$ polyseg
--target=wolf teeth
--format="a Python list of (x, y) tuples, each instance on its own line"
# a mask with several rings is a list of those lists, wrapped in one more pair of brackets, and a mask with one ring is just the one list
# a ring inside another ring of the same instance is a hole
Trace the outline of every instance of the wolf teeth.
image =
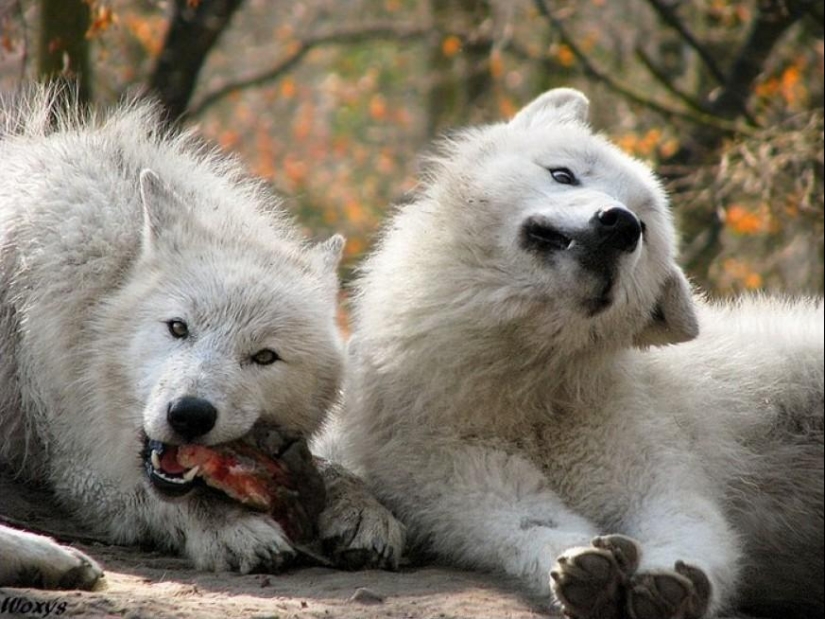
[(187, 480), (182, 476), (170, 476), (166, 474), (161, 470), (157, 470), (153, 472), (155, 476), (169, 483), (180, 485), (185, 485), (189, 484), (191, 480)]
[(153, 474), (168, 482), (178, 484), (184, 484), (191, 483), (200, 472), (200, 467), (199, 465), (189, 469), (180, 475), (171, 475), (166, 473), (162, 468), (160, 455), (157, 449), (152, 449), (150, 453), (150, 461), (153, 468)]

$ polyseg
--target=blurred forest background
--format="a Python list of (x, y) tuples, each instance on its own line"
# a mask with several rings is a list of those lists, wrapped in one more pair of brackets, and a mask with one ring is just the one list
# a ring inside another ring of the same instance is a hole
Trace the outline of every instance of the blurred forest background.
[(789, 292), (823, 292), (823, 0), (0, 0), (0, 90), (10, 91), (27, 79), (79, 79), (81, 97), (96, 104), (112, 104), (127, 93), (151, 93), (161, 98), (170, 122), (193, 126), (226, 150), (238, 153), (250, 171), (269, 181), (314, 238), (339, 230), (348, 236), (344, 275), (350, 277), (360, 255), (367, 250), (390, 207), (415, 190), (421, 155), (441, 133), (466, 124), (504, 119), (547, 88), (569, 84), (586, 92), (593, 103), (593, 124), (630, 153), (649, 162), (666, 181), (683, 232), (682, 263), (696, 283), (716, 296), (759, 289)]

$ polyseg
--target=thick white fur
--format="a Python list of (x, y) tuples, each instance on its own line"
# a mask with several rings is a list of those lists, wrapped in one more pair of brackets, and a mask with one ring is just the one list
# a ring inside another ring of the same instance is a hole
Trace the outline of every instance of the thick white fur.
[(0, 526), (0, 585), (9, 586), (39, 587), (49, 589), (88, 589), (93, 587), (102, 575), (102, 569), (94, 560), (77, 550), (67, 546), (62, 546), (53, 540), (44, 536)]
[[(185, 553), (198, 568), (248, 570), (275, 567), (294, 552), (279, 525), (269, 517), (197, 495), (166, 502), (149, 490), (141, 460), (144, 434), (154, 440), (175, 442), (165, 414), (170, 401), (185, 394), (210, 400), (218, 410), (216, 426), (199, 440), (210, 445), (242, 436), (259, 420), (310, 434), (338, 393), (343, 350), (336, 324), (337, 267), (343, 241), (339, 236), (317, 246), (308, 245), (263, 186), (246, 178), (237, 164), (200, 145), (190, 135), (165, 135), (150, 105), (125, 105), (107, 117), (83, 119), (74, 111), (50, 121), (52, 91), (36, 90), (19, 100), (4, 102), (0, 119), (0, 420), (0, 463), (25, 477), (50, 484), (60, 500), (95, 530), (117, 543), (142, 542)], [(6, 583), (19, 562), (5, 554), (26, 546), (26, 537), (6, 529), (0, 537)], [(187, 321), (191, 336), (183, 340), (172, 338), (166, 322), (175, 319)], [(274, 349), (282, 360), (263, 367), (249, 358), (263, 348)]]
[[(722, 305), (694, 301), (675, 261), (676, 240), (666, 196), (649, 170), (591, 132), (586, 123), (587, 100), (579, 92), (563, 89), (547, 92), (509, 122), (468, 130), (443, 147), (418, 200), (400, 209), (388, 225), (358, 284), (345, 409), (327, 428), (326, 448), (358, 469), (407, 526), (412, 543), (453, 564), (514, 574), (535, 592), (551, 596), (549, 572), (593, 551), (593, 536), (619, 533), (635, 539), (641, 554), (638, 570), (624, 587), (632, 587), (645, 575), (669, 574), (672, 582), (686, 582), (673, 573), (678, 560), (700, 569), (710, 581), (707, 609), (640, 612), (640, 616), (712, 616), (733, 605), (768, 608), (801, 602), (821, 615), (823, 564), (823, 302), (753, 298)], [(614, 206), (630, 209), (647, 225), (641, 244), (618, 260), (611, 306), (594, 316), (585, 309), (601, 283), (563, 252), (546, 261), (519, 246), (519, 228), (533, 214), (571, 230), (585, 226), (596, 211)], [(574, 171), (582, 182), (578, 187), (556, 183), (547, 169), (561, 167)], [(608, 603), (593, 616), (620, 616)]]

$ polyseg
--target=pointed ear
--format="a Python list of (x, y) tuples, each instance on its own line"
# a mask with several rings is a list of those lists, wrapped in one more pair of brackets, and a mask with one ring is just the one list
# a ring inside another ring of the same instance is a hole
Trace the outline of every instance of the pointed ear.
[(557, 88), (544, 93), (520, 110), (510, 122), (514, 125), (526, 128), (556, 123), (574, 122), (586, 124), (588, 120), (589, 102), (585, 95), (577, 90), (569, 88)]
[[(144, 218), (143, 241), (144, 250), (151, 248), (155, 245), (163, 230), (168, 228), (170, 224), (169, 214), (175, 212), (182, 212), (183, 208), (177, 195), (167, 186), (163, 182), (157, 174), (149, 169), (144, 169), (140, 172), (139, 181), (139, 186)], [(170, 203), (175, 207), (169, 208)]]
[(683, 273), (678, 267), (674, 266), (671, 274), (664, 284), (649, 323), (635, 338), (634, 343), (638, 347), (659, 346), (684, 342), (694, 339), (700, 332), (690, 285)]
[(341, 260), (345, 243), (345, 238), (340, 234), (335, 234), (327, 240), (316, 245), (314, 249), (317, 257), (317, 261), (322, 271), (337, 275), (337, 269)]

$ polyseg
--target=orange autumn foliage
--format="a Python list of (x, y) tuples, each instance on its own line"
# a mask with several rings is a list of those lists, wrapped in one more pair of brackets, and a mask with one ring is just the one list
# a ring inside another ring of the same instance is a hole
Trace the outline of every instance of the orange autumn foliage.
[(444, 40), (441, 47), (443, 55), (449, 58), (454, 56), (460, 52), (462, 47), (462, 43), (460, 38), (454, 35), (449, 35)]
[(102, 5), (94, 3), (90, 3), (91, 22), (87, 30), (85, 35), (88, 40), (98, 36), (110, 27), (117, 22), (117, 18), (111, 7), (107, 5)]
[(769, 211), (765, 208), (761, 208), (759, 212), (755, 212), (741, 205), (735, 204), (727, 208), (725, 214), (725, 222), (728, 227), (737, 234), (746, 235), (753, 235), (769, 231), (771, 227), (771, 217)]

